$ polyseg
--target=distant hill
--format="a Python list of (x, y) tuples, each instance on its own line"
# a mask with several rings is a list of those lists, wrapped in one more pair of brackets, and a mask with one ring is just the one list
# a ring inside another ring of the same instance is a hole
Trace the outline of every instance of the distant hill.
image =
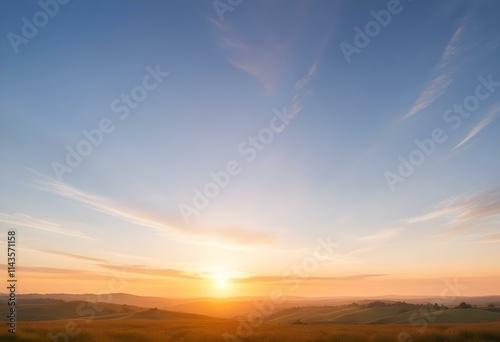
[(268, 322), (272, 323), (291, 324), (410, 324), (413, 322), (425, 322), (430, 324), (475, 323), (500, 322), (500, 313), (490, 309), (461, 309), (435, 310), (426, 310), (425, 306), (417, 308), (413, 305), (403, 304), (396, 304), (383, 307), (349, 306), (336, 306), (289, 308), (291, 309), (282, 310), (270, 316)]
[[(222, 318), (233, 318), (256, 310), (255, 302), (268, 301), (268, 297), (192, 298), (170, 298), (132, 295), (124, 293), (114, 293), (98, 296), (94, 294), (21, 294), (17, 296), (21, 311), (23, 305), (34, 304), (45, 304), (67, 302), (93, 302), (106, 300), (118, 307), (109, 306), (110, 310), (109, 315), (120, 316), (120, 305), (125, 305), (139, 307), (145, 310), (149, 308), (156, 308), (169, 311), (203, 315)], [(422, 305), (428, 303), (433, 303), (436, 299), (432, 297), (415, 297), (385, 296), (364, 298), (352, 297), (313, 298), (290, 296), (280, 305), (275, 306), (275, 315), (267, 319), (282, 322), (292, 322), (298, 319), (305, 319), (303, 314), (288, 312), (289, 317), (277, 318), (276, 313), (294, 307), (306, 307), (310, 316), (306, 318), (308, 322), (350, 322), (354, 324), (361, 322), (377, 323), (381, 324), (388, 323), (408, 322), (410, 316), (415, 308), (403, 307), (399, 309), (382, 309), (372, 308), (366, 312), (354, 314), (355, 309), (340, 311), (342, 306), (355, 302), (361, 305), (367, 305), (372, 302), (379, 301), (389, 304), (405, 301), (409, 303)], [(494, 308), (489, 308), (490, 313), (499, 313), (500, 305), (500, 296), (483, 296), (479, 297), (458, 297), (454, 299), (453, 307), (463, 301), (484, 308), (489, 304), (494, 304)], [(54, 317), (56, 320), (59, 315), (54, 308), (47, 308), (47, 312), (43, 313), (42, 307), (32, 307), (37, 316)], [(7, 294), (0, 294), (0, 301), (6, 301)], [(337, 311), (342, 313), (343, 317), (337, 317)], [(6, 306), (0, 306), (0, 311), (5, 310)], [(326, 305), (331, 309), (320, 309)], [(26, 317), (31, 317), (30, 313), (26, 313)], [(492, 319), (496, 316), (489, 315)], [(348, 316), (350, 312), (354, 316)]]
[[(146, 307), (152, 307), (165, 308), (172, 305), (188, 302), (200, 299), (189, 299), (167, 298), (162, 297), (140, 296), (123, 293), (109, 293), (100, 295), (92, 294), (74, 294), (56, 293), (54, 294), (20, 294), (17, 296), (19, 301), (26, 303), (36, 299), (43, 299), (47, 300), (51, 299), (55, 299), (67, 301), (80, 301), (101, 302), (106, 301), (115, 304), (125, 304)], [(0, 299), (7, 298), (6, 294), (0, 294)]]
[[(69, 302), (59, 301), (48, 303), (37, 303), (19, 304), (16, 306), (17, 310), (17, 317), (18, 321), (40, 321), (70, 319), (94, 319), (98, 320), (121, 319), (140, 319), (163, 320), (205, 320), (209, 319), (214, 320), (220, 320), (217, 318), (195, 314), (185, 313), (127, 305), (122, 305), (106, 303), (94, 303), (83, 301), (71, 301)], [(4, 318), (7, 314), (8, 307), (4, 305), (0, 307), (0, 313)]]

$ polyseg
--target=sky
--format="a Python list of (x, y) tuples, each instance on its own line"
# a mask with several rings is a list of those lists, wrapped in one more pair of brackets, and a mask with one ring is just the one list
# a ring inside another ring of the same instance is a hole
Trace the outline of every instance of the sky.
[(452, 283), (456, 295), (498, 295), (500, 248), (500, 119), (500, 26), (498, 1), (247, 1), (45, 1), (0, 1), (0, 220), (2, 249), (6, 249), (7, 230), (17, 231), (17, 269), (21, 293), (95, 293), (122, 292), (169, 297), (199, 297), (266, 296), (276, 290), (292, 296), (442, 295)]

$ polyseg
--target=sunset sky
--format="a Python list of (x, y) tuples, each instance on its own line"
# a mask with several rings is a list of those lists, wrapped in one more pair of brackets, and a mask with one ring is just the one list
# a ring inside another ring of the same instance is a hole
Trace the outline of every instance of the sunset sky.
[[(59, 5), (39, 28), (32, 25), (42, 8), (37, 1), (0, 1), (0, 224), (4, 251), (8, 229), (18, 230), (19, 293), (95, 293), (116, 292), (171, 297), (267, 295), (276, 289), (299, 296), (439, 295), (449, 282), (461, 283), (460, 295), (497, 295), (500, 284), (500, 119), (500, 4), (496, 1), (326, 1), (247, 1), (223, 11), (210, 1), (73, 1)], [(380, 26), (375, 17), (390, 7), (394, 11)], [(88, 155), (75, 157), (66, 156), (79, 149)], [(94, 145), (84, 133), (94, 131)], [(114, 283), (119, 271), (126, 280)], [(23, 28), (28, 21), (36, 31)], [(220, 186), (212, 179), (218, 174)]]

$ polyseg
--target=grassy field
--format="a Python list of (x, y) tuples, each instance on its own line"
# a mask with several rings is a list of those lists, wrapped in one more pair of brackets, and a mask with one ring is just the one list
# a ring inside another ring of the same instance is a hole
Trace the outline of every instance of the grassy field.
[[(295, 341), (353, 342), (362, 341), (379, 342), (390, 341), (403, 342), (500, 341), (500, 312), (495, 309), (452, 309), (440, 311), (424, 311), (425, 307), (407, 303), (373, 307), (355, 305), (345, 306), (294, 307), (278, 311), (269, 316), (265, 324), (252, 329), (246, 322), (244, 327), (236, 319), (218, 318), (196, 314), (127, 305), (78, 301), (67, 302), (57, 301), (25, 302), (17, 307), (18, 323), (15, 337), (8, 333), (6, 325), (0, 333), (0, 341), (112, 342), (187, 341), (199, 342), (224, 341), (246, 341), (250, 342)], [(0, 309), (0, 315), (7, 315), (6, 307)]]
[[(236, 336), (238, 322), (232, 321), (190, 320), (94, 320), (90, 321), (82, 320), (57, 320), (59, 321), (27, 322), (19, 322), (16, 339), (11, 338), (4, 328), (0, 335), (0, 341), (50, 341), (49, 334), (56, 336), (52, 341), (97, 342), (139, 342), (172, 341), (182, 342), (187, 341), (201, 342), (224, 341), (222, 336), (225, 332)], [(266, 324), (256, 328), (245, 341), (268, 342), (308, 341), (331, 342), (349, 342), (368, 341), (373, 342), (398, 341), (397, 335), (404, 331), (411, 335), (411, 339), (404, 339), (400, 341), (429, 342), (444, 342), (449, 341), (466, 342), (485, 341), (496, 342), (500, 341), (500, 323), (484, 323), (480, 324), (438, 324), (428, 325), (423, 333), (416, 332), (419, 327), (401, 324), (393, 325), (324, 325), (306, 324), (298, 325)], [(75, 325), (67, 331), (80, 331), (73, 337), (67, 338), (60, 334), (68, 328), (68, 324)]]
[(371, 308), (363, 307), (307, 307), (294, 310), (283, 310), (276, 313), (270, 317), (269, 321), (275, 323), (290, 324), (299, 321), (303, 323), (314, 324), (386, 324), (403, 323), (401, 324), (416, 322), (423, 320), (435, 324), (451, 324), (455, 323), (460, 324), (468, 324), (494, 322), (500, 322), (500, 313), (493, 310), (477, 309), (452, 309), (441, 311), (429, 311), (420, 309), (409, 309), (399, 305), (392, 306)]

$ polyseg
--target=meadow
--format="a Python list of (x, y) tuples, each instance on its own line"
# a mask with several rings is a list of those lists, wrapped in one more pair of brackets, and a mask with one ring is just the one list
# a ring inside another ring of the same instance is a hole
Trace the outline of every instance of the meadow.
[[(40, 321), (20, 322), (15, 339), (5, 331), (0, 332), (0, 341), (28, 341), (32, 342), (49, 341), (49, 333), (57, 337), (52, 341), (99, 342), (152, 342), (156, 341), (199, 342), (225, 341), (221, 336), (225, 333), (236, 334), (238, 322), (234, 321), (198, 320), (92, 320), (76, 320)], [(299, 341), (310, 342), (314, 341), (323, 342), (359, 342), (363, 341), (380, 342), (398, 341), (398, 335), (404, 331), (409, 334), (403, 341), (426, 342), (444, 342), (448, 341), (461, 342), (500, 341), (500, 323), (482, 323), (480, 324), (438, 324), (428, 325), (422, 333), (418, 332), (418, 327), (410, 325), (397, 324), (377, 325), (332, 325), (310, 324), (293, 325), (277, 324), (265, 324), (255, 329), (251, 335), (245, 340), (249, 342), (274, 342)], [(56, 334), (64, 332), (69, 322), (75, 323), (81, 331), (74, 337), (66, 338)]]

